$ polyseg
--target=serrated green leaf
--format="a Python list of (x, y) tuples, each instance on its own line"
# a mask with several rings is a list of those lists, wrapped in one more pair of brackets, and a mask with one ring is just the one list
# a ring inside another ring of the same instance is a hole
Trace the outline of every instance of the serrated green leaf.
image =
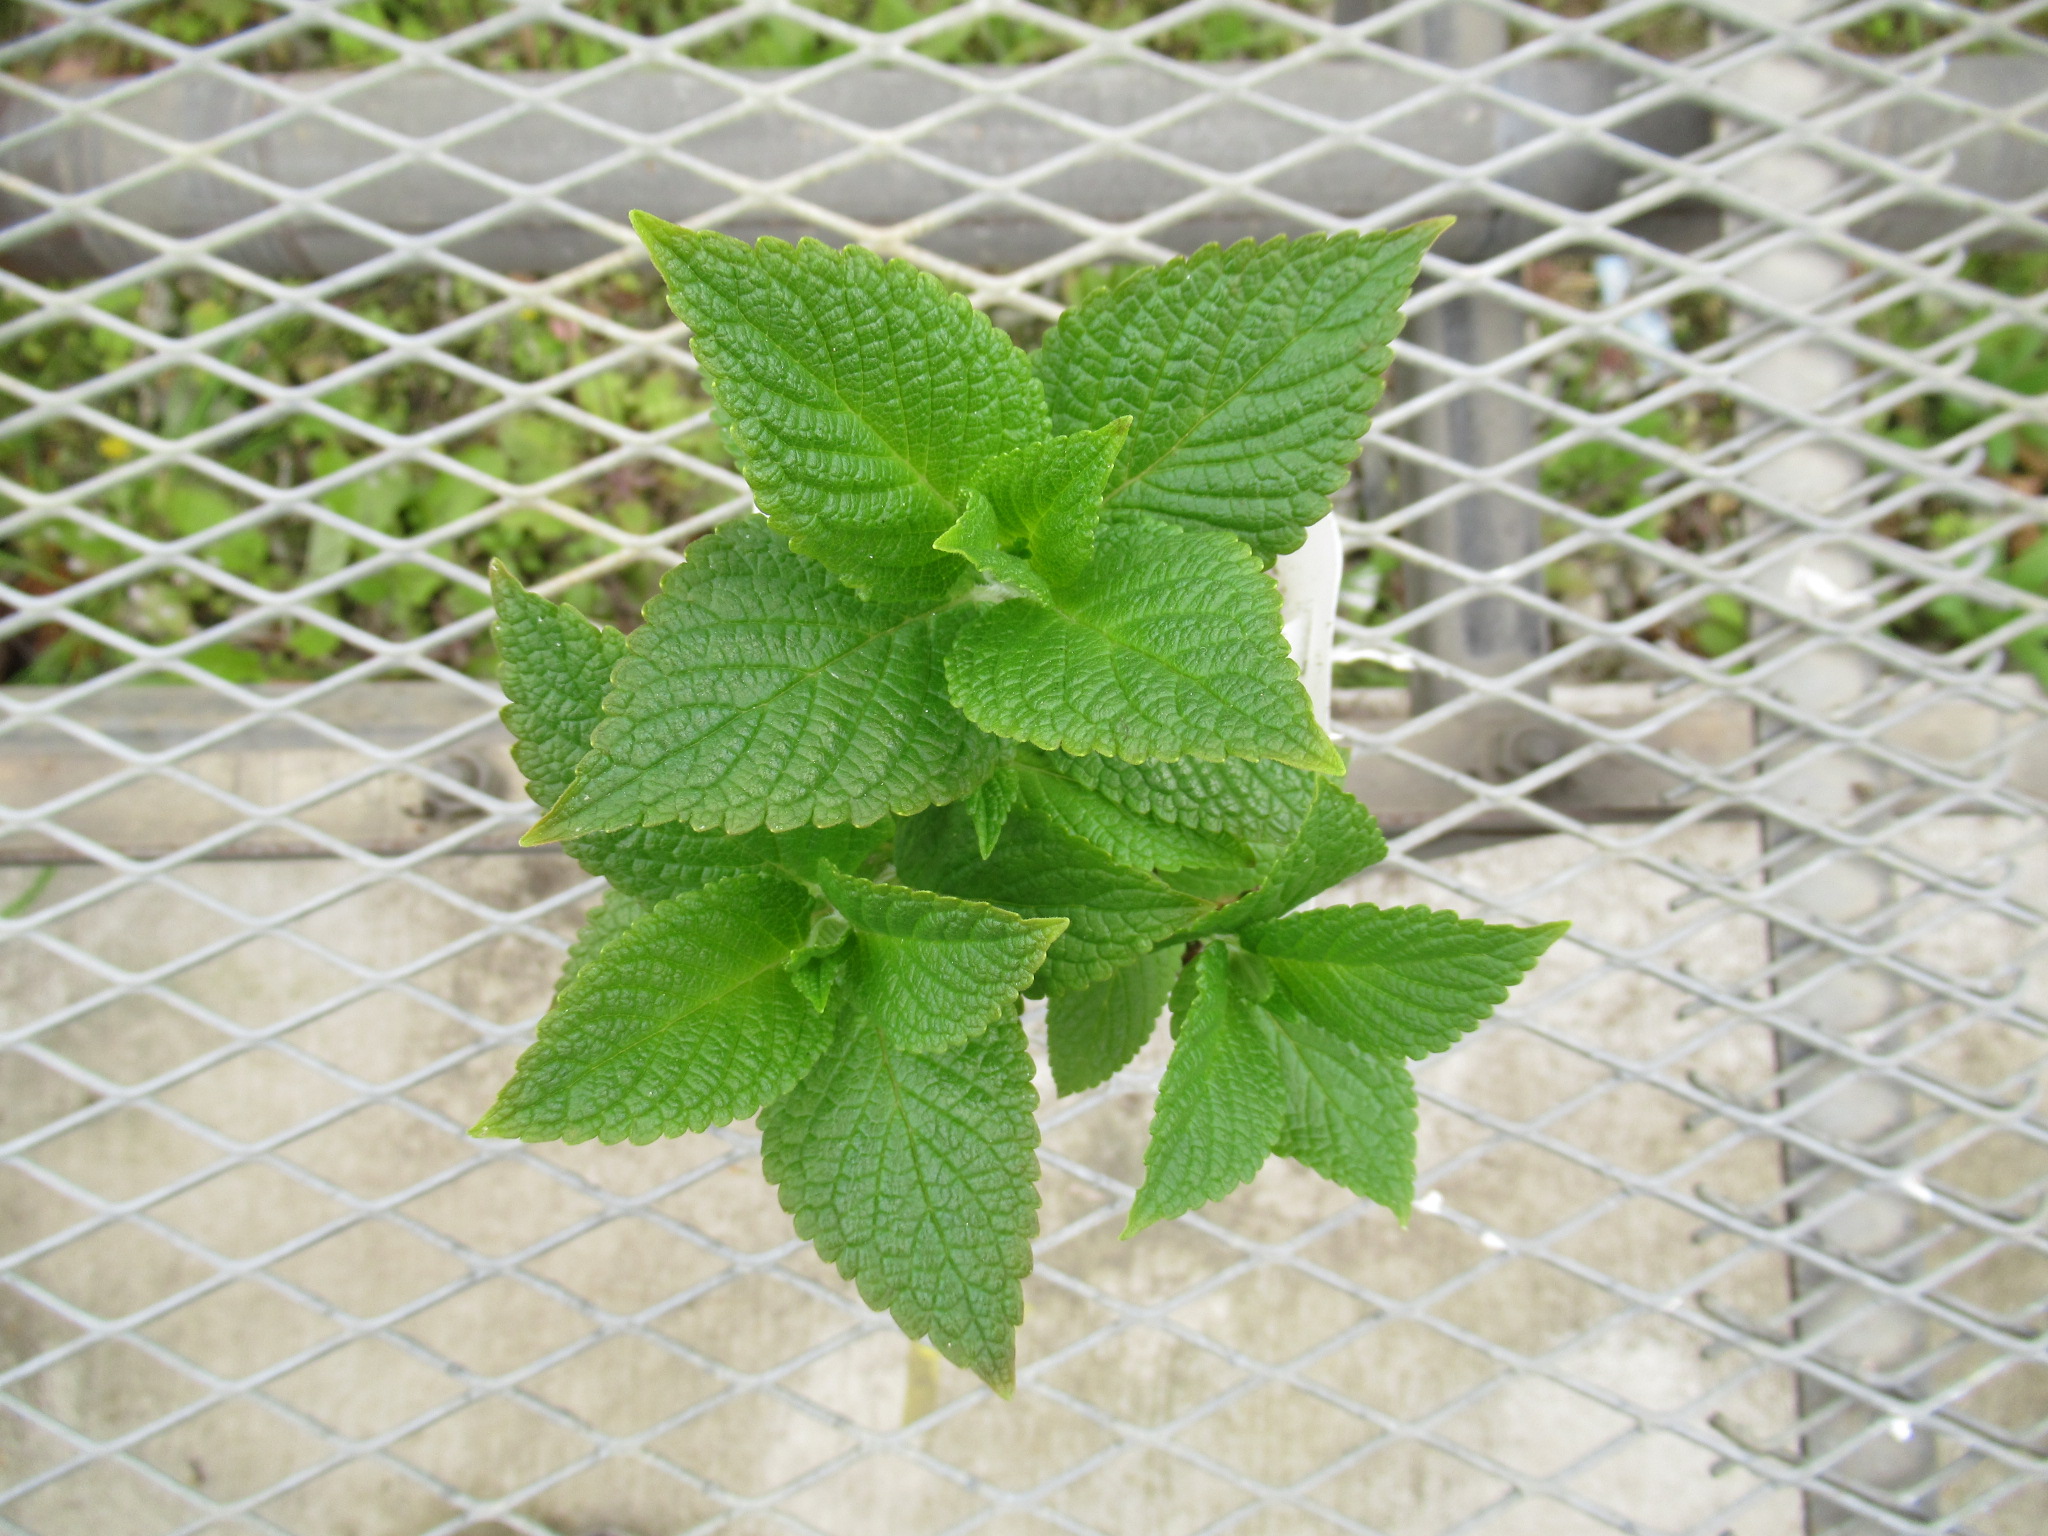
[(1020, 995), (1067, 924), (1064, 918), (1025, 918), (986, 903), (847, 877), (827, 868), (819, 870), (819, 887), (851, 926), (856, 939), (851, 971), (864, 1008), (880, 1024), (895, 1050), (925, 1054), (953, 1049), (1000, 1019), (1015, 1016)]
[(548, 806), (566, 790), (600, 720), (602, 699), (611, 669), (625, 653), (626, 637), (616, 630), (595, 625), (573, 609), (526, 591), (502, 563), (493, 561), (489, 574), (496, 619), (493, 630), (500, 657), (499, 678), (508, 700), (500, 717), (515, 739), (511, 754), (537, 804)]
[(1274, 1148), (1350, 1191), (1388, 1207), (1405, 1222), (1412, 1203), (1416, 1160), (1417, 1100), (1413, 1078), (1402, 1061), (1371, 1054), (1319, 1027), (1281, 1000), (1268, 1014), (1287, 1092), (1287, 1116)]
[(1197, 968), (1192, 963), (1184, 963), (1177, 975), (1169, 994), (1169, 1008), (1176, 1037), (1181, 1023), (1188, 1015), (1194, 1003), (1198, 978)]
[(1018, 801), (1019, 785), (1013, 764), (1002, 761), (964, 803), (975, 832), (979, 855), (985, 859), (994, 851), (1008, 816)]
[(1140, 510), (1231, 533), (1247, 542), (1263, 563), (1300, 546), (1305, 528), (1322, 517), (1358, 450), (1422, 256), (1448, 219), (1393, 232), (1349, 233), (1212, 246), (1102, 291), (1061, 317), (1035, 358), (1056, 433), (1073, 433), (1129, 415), (1135, 424), (1111, 477), (1105, 503), (1113, 509)]
[(842, 981), (848, 961), (848, 950), (840, 950), (826, 954), (808, 954), (793, 958), (785, 967), (791, 984), (821, 1015), (829, 1011), (835, 989)]
[(1070, 760), (1067, 774), (1138, 814), (1176, 825), (1272, 843), (1284, 843), (1293, 838), (1314, 802), (1317, 786), (1326, 776), (1272, 761), (1231, 760), (1208, 762), (1192, 758), (1134, 764), (1095, 754)]
[(1000, 744), (967, 723), (945, 698), (940, 659), (968, 613), (960, 609), (928, 613), (864, 600), (797, 554), (760, 519), (746, 517), (691, 545), (685, 562), (670, 572), (616, 669), (592, 743), (570, 788), (525, 840), (531, 843), (671, 820), (730, 832), (869, 822), (963, 797), (986, 776)]
[(933, 596), (960, 566), (932, 544), (961, 514), (957, 495), (983, 461), (1045, 436), (1045, 405), (1027, 360), (988, 319), (926, 272), (855, 247), (838, 252), (808, 238), (795, 246), (767, 238), (750, 247), (727, 236), (683, 229), (636, 211), (631, 219), (668, 287), (672, 309), (692, 328), (692, 349), (717, 405), (724, 436), (761, 509), (798, 549), (877, 597)]
[(994, 905), (1027, 917), (1068, 919), (1069, 927), (1050, 947), (1030, 992), (1054, 997), (1104, 979), (1207, 911), (1210, 905), (1174, 891), (1151, 874), (1118, 865), (1094, 848), (1021, 809), (1011, 813), (999, 845), (986, 860), (979, 857), (973, 829), (964, 811), (948, 806), (905, 823), (899, 834), (895, 856), (899, 877), (915, 886)]
[(586, 872), (606, 879), (614, 888), (653, 903), (740, 873), (758, 871), (770, 864), (774, 850), (771, 835), (763, 833), (732, 837), (716, 832), (697, 832), (678, 823), (654, 827), (632, 827), (570, 839), (562, 846)]
[(813, 882), (819, 863), (826, 862), (845, 873), (865, 874), (864, 866), (894, 837), (895, 819), (887, 818), (860, 828), (845, 822), (827, 827), (805, 826), (771, 834), (774, 853), (762, 862), (803, 883)]
[(1036, 1091), (1021, 1025), (1012, 1017), (950, 1052), (921, 1055), (894, 1050), (879, 1023), (857, 1004), (846, 1008), (832, 1044), (804, 1081), (761, 1116), (763, 1170), (802, 1237), (858, 1287), (868, 1306), (888, 1309), (907, 1335), (928, 1337), (940, 1354), (977, 1374), (1006, 1397), (1014, 1389), (1014, 1336), (1023, 1312), (1021, 1280), (1031, 1270), (1031, 1240), (1037, 1230)]
[(1260, 885), (1233, 904), (1220, 909), (1196, 925), (1195, 933), (1235, 932), (1285, 915), (1304, 901), (1384, 858), (1388, 849), (1372, 814), (1335, 780), (1320, 779), (1307, 815), (1288, 842), (1265, 864)]
[[(566, 791), (602, 717), (602, 703), (613, 665), (625, 654), (626, 640), (618, 631), (593, 625), (571, 608), (525, 591), (502, 563), (494, 562), (491, 571), (501, 683), (509, 701), (500, 716), (516, 740), (511, 753), (536, 803), (549, 807)], [(565, 849), (585, 870), (654, 902), (731, 873), (761, 866), (757, 851), (725, 846), (726, 838), (678, 829), (631, 829), (575, 840)]]
[(843, 979), (851, 954), (851, 927), (843, 916), (835, 912), (824, 912), (815, 917), (807, 943), (791, 955), (784, 965), (792, 984), (821, 1013), (828, 1011), (834, 987)]
[(831, 1026), (792, 986), (783, 966), (807, 933), (812, 900), (805, 890), (777, 876), (743, 875), (658, 903), (584, 965), (541, 1023), (535, 1043), (520, 1058), (512, 1079), (471, 1134), (535, 1141), (646, 1141), (693, 1132), (753, 1114), (786, 1091), (809, 1069), (830, 1036)]
[(557, 1000), (573, 979), (610, 941), (626, 931), (646, 913), (648, 904), (629, 894), (616, 890), (611, 892), (589, 912), (568, 950), (554, 989), (554, 996)]
[(1042, 601), (1052, 601), (1052, 592), (1040, 572), (1023, 556), (1007, 550), (994, 507), (987, 496), (972, 487), (961, 494), (962, 510), (961, 518), (935, 541), (935, 548), (959, 555), (970, 562), (991, 580)]
[(1250, 851), (1234, 838), (1150, 818), (1129, 809), (1069, 775), (1068, 765), (1081, 761), (1063, 754), (1045, 754), (1023, 747), (1016, 756), (1014, 769), (1022, 802), (1052, 824), (1102, 850), (1115, 861), (1134, 868), (1167, 871), (1251, 864)]
[(1053, 584), (1078, 582), (1093, 558), (1095, 536), (1108, 474), (1125, 441), (1130, 423), (1121, 419), (1091, 431), (1051, 439), (1015, 449), (983, 466), (975, 475), (974, 486), (988, 497), (1002, 539), (1028, 543), (1031, 564)]
[(1342, 761), (1314, 717), (1281, 633), (1279, 592), (1246, 549), (1223, 534), (1178, 528), (1155, 518), (1107, 516), (1097, 530), (1095, 558), (1077, 582), (1054, 588), (1053, 606), (1026, 597), (1000, 603), (981, 614), (961, 635), (945, 661), (950, 695), (969, 720), (995, 734), (1074, 754), (1101, 753), (1134, 762), (1162, 758), (1270, 758), (1321, 772), (1342, 772)]
[(1107, 1081), (1135, 1057), (1150, 1037), (1182, 967), (1182, 952), (1178, 946), (1151, 951), (1098, 983), (1052, 998), (1047, 1011), (1048, 1058), (1058, 1094), (1078, 1093)]
[(1358, 904), (1307, 911), (1240, 931), (1240, 943), (1270, 966), (1282, 994), (1314, 1023), (1371, 1054), (1418, 1059), (1443, 1049), (1490, 1014), (1569, 924), (1555, 923), (1528, 928), (1484, 924), (1418, 906), (1390, 909)]
[[(492, 577), (501, 683), (509, 698), (502, 718), (515, 737), (513, 754), (537, 803), (550, 806), (568, 787), (599, 721), (612, 667), (625, 652), (625, 636), (592, 625), (573, 610), (523, 590), (501, 564), (493, 564)], [(586, 870), (650, 904), (739, 873), (773, 868), (807, 880), (821, 857), (852, 871), (893, 834), (893, 823), (886, 819), (867, 827), (800, 828), (776, 835), (761, 830), (737, 836), (697, 831), (682, 823), (626, 828), (571, 840), (564, 849)]]
[(1285, 1086), (1269, 1035), (1231, 984), (1227, 955), (1213, 946), (1198, 954), (1184, 1012), (1177, 1016), (1175, 1046), (1161, 1084), (1145, 1155), (1146, 1177), (1134, 1201), (1125, 1236), (1219, 1198), (1256, 1176), (1282, 1131), (1287, 1108)]

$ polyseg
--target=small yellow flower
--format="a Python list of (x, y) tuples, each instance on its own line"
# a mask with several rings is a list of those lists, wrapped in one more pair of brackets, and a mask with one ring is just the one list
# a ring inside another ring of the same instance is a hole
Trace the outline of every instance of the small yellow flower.
[(117, 460), (125, 459), (133, 454), (135, 450), (127, 441), (108, 434), (101, 439), (98, 446), (102, 456), (108, 459)]

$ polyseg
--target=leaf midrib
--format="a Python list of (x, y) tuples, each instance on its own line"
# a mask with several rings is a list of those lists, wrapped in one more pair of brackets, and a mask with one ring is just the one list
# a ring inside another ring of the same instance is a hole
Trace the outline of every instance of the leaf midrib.
[[(1339, 1057), (1314, 1042), (1304, 1042), (1284, 1020), (1270, 1014), (1266, 1015), (1299, 1063), (1305, 1078), (1312, 1082), (1330, 1109), (1325, 1114), (1337, 1119), (1339, 1110), (1347, 1123), (1377, 1131), (1381, 1122), (1372, 1116), (1357, 1113), (1344, 1093), (1331, 1089), (1332, 1075), (1344, 1072)], [(1386, 1152), (1384, 1135), (1369, 1136), (1370, 1147), (1361, 1181), (1380, 1185), (1386, 1170), (1376, 1165), (1378, 1158)], [(1311, 1022), (1311, 1028), (1338, 1044), (1368, 1056), (1375, 1054)], [(1411, 1079), (1409, 1096), (1404, 1107), (1412, 1117), (1416, 1108)], [(1393, 1170), (1397, 1184), (1404, 1170), (1412, 1187), (1413, 1170), (1397, 1168)], [(1358, 1080), (1355, 1074), (1348, 1080), (1355, 1085)], [(1385, 1107), (1375, 1102), (1373, 1109)]]
[[(959, 509), (952, 498), (941, 494), (923, 470), (909, 460), (872, 421), (851, 405), (835, 380), (828, 380), (807, 362), (771, 339), (771, 343), (797, 370), (815, 382), (882, 447), (885, 455), (901, 465), (923, 489), (950, 514), (949, 522), (958, 521)], [(815, 329), (819, 324), (807, 295), (782, 282), (777, 287), (792, 297)], [(749, 320), (748, 324), (758, 335), (769, 335), (759, 324)], [(891, 372), (896, 372), (897, 359), (893, 347), (890, 356)], [(728, 303), (735, 303), (730, 293), (721, 293)]]
[[(1110, 631), (1067, 605), (1056, 609), (1060, 616), (1081, 630), (1098, 636), (1109, 645), (1123, 649), (1156, 665), (1175, 676), (1193, 685), (1237, 718), (1259, 724), (1259, 716), (1220, 692), (1206, 679), (1191, 673), (1178, 664)], [(1212, 613), (1205, 617), (1221, 617)]]
[(693, 1018), (760, 980), (765, 975), (780, 968), (786, 961), (793, 948), (778, 959), (771, 959), (722, 990), (704, 996), (692, 1006), (647, 1029), (604, 1055), (583, 1065), (559, 1090), (565, 1094), (598, 1070), (635, 1051), (649, 1041), (681, 1027)]
[[(931, 1214), (940, 1209), (928, 1184), (921, 1150), (928, 1150), (931, 1156), (957, 1175), (959, 1171), (929, 1138), (920, 1137), (906, 1106), (911, 1096), (895, 1072), (894, 1054), (885, 1031), (878, 1020), (864, 1020), (874, 1030), (894, 1113), (902, 1126), (911, 1166), (923, 1207), (919, 1220), (920, 1227), (933, 1219)], [(956, 1260), (951, 1242), (941, 1241), (938, 1245), (946, 1266), (967, 1297), (986, 1294), (986, 1288), (977, 1285)], [(969, 1181), (961, 1177), (962, 1188), (968, 1187)], [(985, 1214), (987, 1208), (976, 1202)]]
[[(1268, 357), (1240, 382), (1239, 386), (1207, 409), (1176, 439), (1141, 468), (1135, 470), (1103, 497), (1105, 504), (1113, 500), (1180, 450), (1199, 429), (1242, 395), (1300, 339), (1314, 330), (1323, 315), (1364, 286), (1371, 279), (1367, 276), (1335, 298), (1320, 311), (1316, 322), (1299, 327)], [(1229, 330), (1233, 339), (1240, 330), (1250, 306), (1240, 306)]]
[[(912, 615), (885, 629), (866, 632), (856, 643), (810, 667), (799, 671), (760, 700), (743, 706), (729, 705), (730, 713), (692, 737), (667, 750), (651, 764), (636, 771), (636, 777), (655, 773), (675, 759), (693, 750), (737, 721), (763, 713), (792, 691), (815, 680), (819, 676), (876, 641), (896, 636), (915, 624), (957, 609), (970, 599), (963, 596), (934, 609)], [(643, 716), (640, 721), (652, 720), (655, 716)]]

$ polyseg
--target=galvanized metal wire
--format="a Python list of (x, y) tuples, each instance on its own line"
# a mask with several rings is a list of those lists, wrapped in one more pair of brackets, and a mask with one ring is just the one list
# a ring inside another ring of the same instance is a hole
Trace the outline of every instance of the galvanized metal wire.
[[(56, 580), (4, 572), (0, 637), (20, 656), (76, 635), (98, 661), (60, 686), (0, 689), (0, 1024), (7, 1038), (4, 1529), (20, 1532), (1082, 1532), (2036, 1532), (2048, 1521), (2048, 1252), (2044, 1252), (2048, 710), (2019, 657), (2048, 602), (1997, 577), (2042, 529), (2041, 395), (1982, 359), (2048, 319), (2042, 293), (1983, 279), (1985, 253), (2042, 247), (2048, 58), (2038, 7), (1407, 3), (1340, 17), (1252, 0), (1194, 0), (1113, 26), (1017, 0), (972, 0), (883, 31), (780, 0), (625, 27), (601, 9), (523, 0), (401, 34), (375, 8), (270, 0), (181, 43), (143, 5), (35, 0), (0, 53), (0, 347), (87, 333), (121, 342), (88, 378), (0, 373), (12, 444), (100, 443), (90, 469), (0, 482), (0, 541), (20, 550), (60, 523), (111, 553)], [(476, 538), (538, 517), (580, 549), (548, 590), (608, 591), (748, 505), (701, 408), (637, 426), (577, 387), (695, 371), (681, 326), (592, 301), (603, 281), (643, 268), (623, 214), (649, 191), (693, 223), (858, 241), (924, 264), (1026, 337), (1102, 266), (1164, 259), (1206, 237), (1466, 217), (1428, 266), (1362, 472), (1338, 507), (1353, 567), (1405, 585), (1339, 617), (1338, 729), (1402, 816), (1390, 859), (1349, 895), (1579, 926), (1493, 1024), (1423, 1070), (1425, 1192), (1411, 1228), (1280, 1166), (1231, 1201), (1119, 1248), (1158, 1048), (1110, 1086), (1044, 1110), (1047, 1204), (1016, 1405), (1003, 1406), (872, 1317), (773, 1211), (746, 1127), (653, 1149), (515, 1149), (460, 1135), (532, 1024), (590, 884), (558, 857), (509, 847), (528, 819), (492, 725), (496, 687), (465, 660), (488, 622)], [(474, 489), (467, 510), (410, 530), (342, 510), (394, 468)], [(473, 393), (444, 420), (366, 419), (344, 392), (404, 368)], [(348, 337), (359, 357), (285, 381), (235, 349), (293, 319)], [(532, 312), (584, 347), (582, 359), (527, 374), (490, 363), (474, 339)], [(534, 416), (596, 449), (536, 477), (469, 449)], [(352, 592), (414, 572), (448, 585), (428, 633), (378, 627)], [(171, 474), (226, 497), (226, 515), (172, 535), (119, 509)], [(240, 446), (303, 421), (347, 441), (334, 462), (278, 484)], [(192, 278), (236, 295), (211, 327), (175, 334), (122, 296)], [(1052, 58), (1001, 66), (933, 58), (964, 24), (1036, 27)], [(265, 684), (220, 662), (305, 630), (334, 637), (307, 681)], [(341, 555), (277, 578), (234, 565), (225, 541), (284, 529)], [(844, 50), (800, 69), (744, 68), (727, 45), (770, 22)], [(461, 312), (410, 330), (359, 301), (398, 278), (470, 294)], [(1262, 57), (1200, 62), (1174, 39), (1226, 11), (1270, 27)], [(131, 402), (180, 370), (231, 403), (175, 430)], [(634, 474), (690, 493), (675, 516), (631, 525), (591, 488)], [(1575, 495), (1558, 466), (1604, 445), (1632, 478), (1620, 508)], [(137, 618), (151, 580), (216, 595), (186, 633)], [(1962, 425), (1917, 437), (1895, 423), (1938, 395)]]

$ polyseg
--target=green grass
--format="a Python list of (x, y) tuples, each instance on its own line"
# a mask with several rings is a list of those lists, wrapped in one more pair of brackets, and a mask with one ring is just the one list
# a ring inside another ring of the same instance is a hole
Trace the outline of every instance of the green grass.
[[(341, 10), (360, 30), (313, 25), (254, 37), (238, 48), (232, 40), (284, 14), (259, 0), (170, 0), (125, 14), (128, 25), (187, 46), (220, 45), (243, 67), (259, 72), (368, 67), (395, 56), (376, 34), (418, 41), (476, 33), (455, 55), (476, 67), (494, 70), (591, 68), (619, 55), (620, 49), (593, 32), (554, 23), (492, 28), (490, 23), (507, 9), (493, 0), (362, 0)], [(683, 47), (691, 56), (725, 67), (798, 68), (814, 66), (849, 51), (846, 44), (795, 17), (754, 18), (719, 28), (717, 18), (735, 8), (731, 0), (586, 0), (579, 13), (625, 32), (651, 37), (702, 26)], [(1147, 45), (1168, 56), (1196, 60), (1275, 58), (1299, 46), (1304, 34), (1243, 12), (1222, 10), (1156, 35)], [(1025, 64), (1056, 57), (1077, 44), (1053, 29), (995, 16), (941, 31), (917, 45), (917, 51), (946, 63)], [(161, 63), (147, 46), (99, 34), (26, 56), (7, 67), (29, 77), (134, 74)], [(895, 31), (957, 7), (963, 0), (810, 0), (808, 8), (835, 21), (877, 32)], [(1045, 10), (1105, 28), (1126, 28), (1167, 11), (1179, 0), (1043, 0)], [(25, 36), (45, 19), (14, 0), (0, 6), (0, 38)], [(1278, 0), (1306, 14), (1328, 15), (1328, 0)]]
[[(1705, 494), (1643, 518), (1634, 514), (1667, 487), (1656, 455), (1628, 447), (1626, 436), (1664, 443), (1695, 453), (1709, 450), (1735, 428), (1732, 403), (1709, 393), (1631, 415), (1630, 404), (1655, 386), (1635, 352), (1588, 342), (1563, 351), (1546, 370), (1542, 382), (1561, 403), (1618, 418), (1624, 439), (1604, 438), (1572, 445), (1543, 462), (1539, 482), (1546, 495), (1617, 524), (1617, 540), (1555, 561), (1546, 573), (1550, 594), (1612, 620), (1651, 606), (1662, 567), (1642, 557), (1638, 541), (1661, 541), (1702, 553), (1719, 547), (1740, 531), (1741, 502), (1724, 494)], [(2036, 595), (2048, 595), (2048, 547), (2037, 523), (2023, 526), (1990, 552), (1983, 547), (1988, 531), (2011, 522), (2012, 501), (1993, 488), (2001, 483), (2016, 496), (2040, 496), (2048, 481), (2048, 425), (2021, 421), (1984, 435), (1979, 466), (1987, 494), (1964, 504), (1932, 495), (1882, 525), (1884, 534), (1921, 550), (1958, 547), (1958, 559), (1975, 561), (1991, 579)], [(1930, 452), (2002, 415), (1954, 391), (1932, 391), (1909, 399), (1868, 424), (1874, 435)], [(1972, 377), (2021, 397), (2048, 394), (2048, 326), (2017, 324), (1994, 329), (1975, 343)], [(2017, 607), (1938, 594), (1893, 629), (1900, 638), (1925, 648), (1944, 651), (1983, 638), (2013, 621)], [(1871, 334), (1934, 358), (1945, 339), (1983, 320), (1986, 306), (1920, 296), (1889, 306), (1866, 324)], [(1648, 632), (1710, 658), (1727, 655), (1748, 641), (1747, 606), (1729, 594), (1711, 594), (1687, 615)], [(2048, 251), (1979, 253), (1966, 261), (1961, 276), (1988, 292), (2024, 297), (2048, 290)], [(1702, 295), (1672, 306), (1674, 340), (1682, 352), (1713, 344), (1728, 332), (1725, 301)], [(1591, 283), (1583, 262), (1554, 258), (1525, 273), (1526, 283), (1563, 302), (1589, 304)], [(2048, 689), (2048, 630), (2006, 643), (2007, 665), (2032, 672)], [(1561, 517), (1550, 531), (1556, 539), (1575, 530)]]
[[(76, 605), (86, 616), (150, 644), (173, 642), (235, 615), (249, 604), (209, 578), (207, 567), (272, 593), (335, 574), (376, 545), (305, 517), (286, 515), (200, 544), (198, 572), (156, 571)], [(382, 469), (322, 495), (320, 503), (371, 533), (425, 536), (490, 504), (492, 492), (457, 474), (410, 462)], [(237, 490), (193, 469), (173, 468), (129, 479), (83, 499), (81, 509), (150, 541), (201, 536), (251, 504)], [(358, 578), (314, 606), (374, 636), (413, 638), (482, 608), (482, 594), (421, 563), (407, 563)], [(207, 459), (282, 490), (338, 473), (374, 452), (367, 437), (306, 412), (226, 436)], [(442, 446), (454, 461), (517, 487), (569, 472), (612, 446), (599, 432), (530, 408)], [(725, 487), (643, 460), (554, 492), (550, 499), (630, 533), (648, 534), (727, 500)], [(317, 397), (342, 415), (401, 434), (423, 434), (497, 398), (497, 391), (417, 364), (395, 366)], [(479, 323), (444, 349), (507, 381), (541, 382), (611, 350), (594, 329), (531, 309)], [(500, 557), (529, 582), (611, 552), (613, 542), (573, 528), (543, 505), (514, 506), (486, 526), (429, 546), (435, 555), (473, 571)], [(311, 384), (378, 355), (380, 349), (339, 325), (298, 315), (244, 330), (210, 350), (240, 370), (282, 385)], [(170, 366), (94, 401), (105, 414), (173, 441), (231, 422), (259, 399), (202, 369)], [(81, 518), (51, 517), (0, 546), (5, 579), (31, 592), (52, 592), (135, 561), (138, 551)], [(126, 437), (71, 420), (10, 436), (0, 415), (0, 473), (34, 490), (56, 493), (117, 468), (138, 451)], [(239, 681), (317, 676), (359, 659), (362, 652), (321, 622), (276, 622), (197, 652), (198, 664)], [(48, 390), (83, 383), (135, 361), (138, 345), (108, 328), (69, 321), (30, 331), (0, 347), (0, 370)], [(644, 432), (673, 426), (707, 407), (681, 373), (622, 364), (562, 392), (591, 416)], [(103, 310), (173, 336), (201, 336), (258, 309), (256, 301), (211, 278), (193, 276), (126, 289), (100, 302)], [(349, 296), (349, 308), (403, 333), (451, 323), (486, 308), (492, 296), (456, 279), (396, 278)], [(126, 655), (74, 630), (56, 626), (17, 639), (4, 655), (8, 682), (65, 683), (121, 663)], [(667, 319), (652, 272), (614, 275), (576, 296), (591, 315), (645, 327)], [(640, 565), (572, 589), (566, 596), (589, 613), (629, 617), (651, 593), (657, 572)], [(491, 658), (473, 641), (455, 641), (439, 657), (452, 666), (487, 671)], [(708, 425), (676, 444), (715, 465), (726, 461)], [(19, 317), (19, 304), (0, 308), (0, 321)]]
[[(1931, 392), (1902, 403), (1869, 425), (1875, 433), (1915, 449), (1932, 450), (1969, 432), (1981, 437), (1980, 472), (2018, 495), (2039, 499), (2048, 488), (2048, 425), (2039, 420), (2009, 424), (1985, 436), (1978, 431), (1998, 413), (1954, 392)], [(2033, 596), (2048, 597), (2048, 539), (2040, 522), (2026, 523), (1986, 549), (1986, 539), (2011, 513), (1933, 495), (1890, 521), (1883, 531), (1905, 543), (1932, 550), (1956, 549), (1959, 564), (1980, 566), (1989, 579)], [(1975, 343), (1971, 377), (2024, 398), (2048, 396), (2048, 327), (2014, 324), (1994, 328)], [(1894, 627), (1899, 637), (1932, 650), (1950, 650), (1996, 633), (2020, 615), (2019, 607), (1941, 593)], [(1983, 307), (1916, 299), (1889, 308), (1871, 327), (1898, 345), (1936, 349), (1945, 338), (1986, 318)], [(2021, 298), (2048, 292), (2048, 250), (1983, 253), (1968, 261), (1964, 274), (1990, 290)], [(2028, 671), (2048, 690), (2048, 629), (2035, 629), (2005, 641), (2007, 667)]]
[[(1911, 5), (1877, 11), (1838, 31), (1833, 39), (1836, 45), (1851, 51), (1888, 56), (1911, 54), (1960, 34), (1973, 13), (1986, 17), (2018, 8), (2024, 0), (1944, 0), (1942, 6)], [(2048, 15), (2036, 10), (2015, 19), (2018, 29), (2037, 36), (2048, 35)]]

